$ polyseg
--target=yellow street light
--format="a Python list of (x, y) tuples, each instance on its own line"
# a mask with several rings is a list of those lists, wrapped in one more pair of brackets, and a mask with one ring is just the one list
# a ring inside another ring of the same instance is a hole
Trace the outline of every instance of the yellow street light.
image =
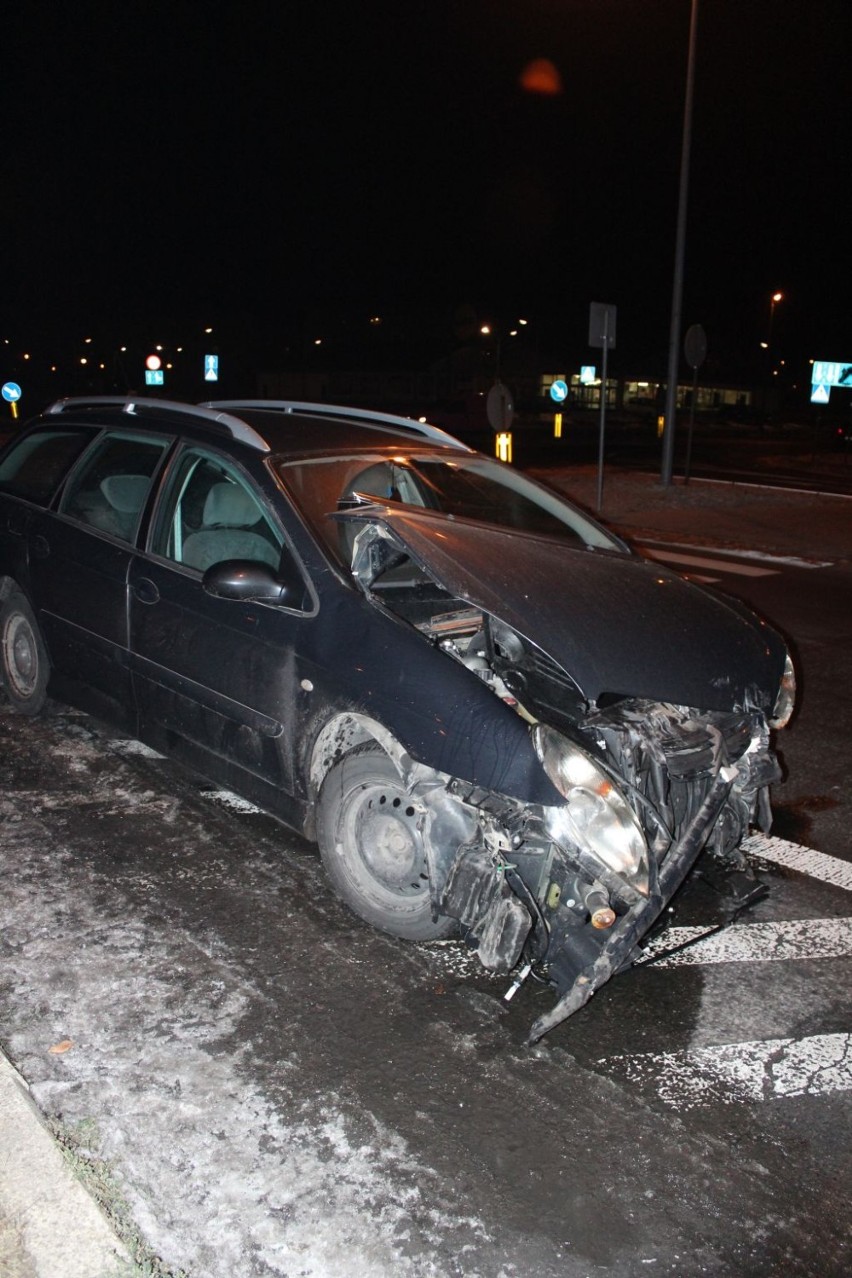
[(774, 315), (776, 304), (782, 301), (784, 297), (782, 291), (777, 291), (771, 296), (770, 305), (769, 326), (767, 346), (771, 344)]

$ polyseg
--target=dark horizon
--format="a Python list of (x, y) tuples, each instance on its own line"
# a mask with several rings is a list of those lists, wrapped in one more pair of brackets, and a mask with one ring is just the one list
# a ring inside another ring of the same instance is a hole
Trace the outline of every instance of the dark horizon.
[[(4, 197), (5, 250), (1, 338), (38, 345), (76, 341), (95, 332), (114, 342), (209, 324), (259, 344), (305, 341), (324, 316), (352, 324), (375, 313), (396, 327), (396, 345), (416, 358), (444, 340), (460, 305), (507, 328), (520, 314), (529, 317), (545, 351), (587, 352), (588, 303), (601, 300), (618, 306), (617, 366), (664, 370), (668, 337), (690, 0), (661, 0), (651, 10), (639, 0), (543, 0), (522, 10), (511, 2), (437, 4), (399, 16), (399, 6), (379, 2), (356, 10), (251, 3), (204, 12), (192, 5), (110, 5), (84, 2), (45, 21), (38, 7), (19, 13), (6, 53), (12, 172)], [(807, 358), (844, 359), (852, 343), (843, 286), (849, 268), (843, 143), (848, 107), (849, 5), (706, 0), (700, 4), (683, 327), (700, 321), (707, 333), (711, 360), (724, 376), (760, 366), (759, 342), (768, 338), (771, 293), (783, 291), (771, 332), (774, 354), (801, 378)], [(522, 72), (536, 59), (547, 59), (556, 75), (543, 93), (523, 89)]]

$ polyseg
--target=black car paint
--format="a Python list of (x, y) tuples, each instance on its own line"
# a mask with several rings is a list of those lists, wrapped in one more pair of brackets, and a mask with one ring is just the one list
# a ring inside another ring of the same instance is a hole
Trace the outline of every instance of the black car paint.
[[(310, 830), (308, 762), (314, 738), (333, 712), (359, 711), (387, 725), (412, 757), (480, 786), (532, 803), (561, 804), (563, 800), (542, 771), (523, 722), (487, 690), (398, 619), (377, 609), (332, 565), (293, 512), (281, 504), (279, 487), (262, 454), (242, 449), (241, 465), (283, 530), (286, 544), (316, 591), (310, 614), (264, 604), (217, 599), (204, 591), (198, 574), (143, 551), (179, 448), (206, 439), (189, 431), (176, 438), (165, 466), (155, 478), (135, 547), (10, 495), (4, 499), (12, 510), (27, 510), (31, 551), (26, 567), (18, 561), (16, 577), (43, 622), (57, 695), (116, 722), (153, 746), (167, 751), (237, 787), (242, 775), (253, 796), (301, 830)], [(230, 650), (236, 639), (253, 653), (249, 664)], [(252, 688), (263, 693), (263, 709), (252, 703)], [(314, 685), (309, 695), (301, 687), (304, 680)]]
[[(21, 495), (0, 492), (0, 596), (11, 578), (33, 603), (53, 665), (52, 689), (256, 801), (311, 836), (318, 783), (311, 764), (330, 724), (358, 719), (390, 737), (407, 758), (470, 789), (467, 812), (490, 813), (517, 831), (524, 807), (550, 812), (566, 804), (539, 762), (526, 720), (482, 681), (383, 602), (381, 593), (358, 585), (288, 502), (272, 449), (216, 440), (190, 420), (170, 422), (171, 443), (150, 491), (132, 544), (57, 513), (62, 489), (54, 493), (49, 511)], [(575, 548), (568, 542), (400, 508), (368, 506), (342, 518), (383, 527), (451, 600), (467, 601), (512, 628), (559, 665), (576, 685), (578, 738), (594, 750), (594, 730), (579, 722), (585, 709), (604, 698), (672, 702), (706, 711), (771, 710), (786, 655), (780, 638), (750, 614), (628, 553)], [(151, 539), (181, 448), (202, 443), (238, 466), (281, 533), (288, 592), (283, 601), (225, 597), (201, 573), (151, 552)], [(732, 783), (719, 755), (709, 791), (663, 867), (651, 900), (631, 904), (610, 935), (567, 955), (579, 921), (564, 915), (566, 951), (558, 1006), (534, 1026), (533, 1038), (564, 1017), (629, 957), (636, 940), (700, 849), (713, 805), (724, 803)], [(520, 834), (519, 863), (540, 861), (548, 840), (539, 827)], [(328, 738), (329, 755), (354, 743), (344, 733)], [(448, 848), (447, 875), (466, 848)], [(495, 864), (498, 876), (514, 868)]]
[(598, 702), (603, 695), (632, 697), (701, 707), (708, 710), (731, 710), (750, 701), (770, 712), (783, 671), (786, 649), (780, 637), (756, 616), (670, 571), (635, 556), (575, 547), (560, 540), (418, 512), (382, 507), (346, 515), (347, 520), (363, 522), (371, 518), (390, 529), (420, 565), (452, 593), (502, 620), (552, 657), (569, 673), (588, 702)]

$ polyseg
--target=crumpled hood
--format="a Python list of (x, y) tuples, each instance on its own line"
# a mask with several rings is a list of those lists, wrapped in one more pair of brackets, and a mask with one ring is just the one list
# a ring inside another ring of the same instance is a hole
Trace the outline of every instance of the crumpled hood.
[(725, 599), (639, 557), (571, 546), (563, 541), (430, 514), (370, 506), (343, 516), (347, 521), (383, 524), (423, 568), (453, 595), (500, 619), (553, 658), (573, 679), (586, 699), (596, 702), (603, 693), (675, 703), (703, 710), (728, 711), (751, 702), (771, 712), (783, 673), (786, 646), (778, 634), (739, 603)]

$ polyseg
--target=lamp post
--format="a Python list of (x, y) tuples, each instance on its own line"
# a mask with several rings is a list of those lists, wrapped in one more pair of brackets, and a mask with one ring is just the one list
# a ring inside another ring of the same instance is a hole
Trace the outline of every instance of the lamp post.
[(698, 0), (691, 0), (691, 16), (688, 51), (677, 224), (665, 411), (661, 478), (664, 485), (670, 486), (672, 479), (676, 408), (684, 266), (687, 204), (691, 141), (695, 51), (697, 34)]
[(772, 333), (775, 307), (777, 303), (781, 302), (784, 296), (781, 291), (776, 291), (772, 296), (770, 302), (769, 326), (768, 333), (767, 348), (771, 350), (772, 340)]
[[(496, 345), (495, 368), (495, 377), (499, 381), (501, 372), (502, 342), (502, 329), (497, 327), (493, 324), (485, 322), (481, 325), (479, 331), (483, 337), (493, 337)], [(520, 327), (514, 327), (508, 331), (508, 337), (515, 338), (519, 336), (520, 328), (525, 328), (529, 322), (526, 318), (518, 318), (516, 324)]]

